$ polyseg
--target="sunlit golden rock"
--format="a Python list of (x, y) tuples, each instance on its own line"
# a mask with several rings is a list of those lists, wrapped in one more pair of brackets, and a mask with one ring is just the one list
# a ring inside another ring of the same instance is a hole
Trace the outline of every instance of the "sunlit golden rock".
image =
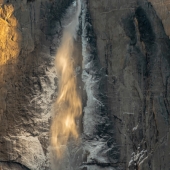
[(21, 32), (18, 30), (17, 25), (17, 20), (13, 14), (14, 10), (14, 8), (11, 4), (9, 5), (5, 5), (0, 8), (0, 29), (1, 27), (0, 36), (0, 54), (1, 52), (0, 61), (1, 65), (7, 64), (6, 63), (10, 60), (11, 60), (15, 61), (18, 56), (21, 49), (20, 47), (21, 39)]

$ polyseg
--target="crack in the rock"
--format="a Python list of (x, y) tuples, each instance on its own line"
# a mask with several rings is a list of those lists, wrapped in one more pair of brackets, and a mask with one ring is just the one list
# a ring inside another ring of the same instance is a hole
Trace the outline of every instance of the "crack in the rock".
[(15, 164), (18, 165), (25, 169), (26, 170), (32, 170), (30, 169), (24, 165), (20, 163), (13, 161), (4, 161), (0, 160), (0, 163)]
[(106, 163), (92, 162), (83, 162), (82, 166), (83, 164), (83, 166), (86, 165), (95, 165), (103, 167), (116, 167), (121, 165), (125, 165), (127, 163), (125, 162), (110, 163)]

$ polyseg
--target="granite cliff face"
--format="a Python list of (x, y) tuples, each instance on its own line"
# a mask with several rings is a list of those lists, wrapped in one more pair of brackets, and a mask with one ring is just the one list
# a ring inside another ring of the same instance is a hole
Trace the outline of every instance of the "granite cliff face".
[[(0, 107), (0, 165), (1, 169), (17, 169), (30, 169), (34, 170), (43, 169), (49, 169), (48, 153), (50, 120), (51, 115), (50, 111), (56, 95), (57, 89), (57, 80), (54, 67), (55, 50), (59, 44), (61, 33), (60, 21), (62, 14), (70, 4), (70, 1), (48, 1), (44, 0), (28, 1), (13, 0), (7, 1), (1, 1), (0, 14), (0, 49), (1, 63), (0, 74), (1, 78), (0, 89), (1, 98)], [(59, 28), (54, 30), (57, 26)]]
[(119, 150), (119, 159), (115, 166), (124, 169), (166, 169), (168, 170), (170, 166), (168, 161), (170, 157), (169, 152), (169, 91), (169, 72), (170, 56), (169, 51), (170, 47), (169, 32), (169, 26), (167, 21), (169, 21), (168, 2), (164, 2), (162, 3), (154, 1), (151, 2), (143, 1), (89, 1), (89, 7), (92, 18), (92, 23), (94, 27), (94, 31), (97, 36), (97, 43), (98, 55), (106, 74), (107, 80), (106, 86), (107, 86), (106, 96), (108, 97), (108, 104), (109, 114), (112, 118), (112, 128), (114, 129), (115, 133), (113, 137)]
[[(170, 170), (170, 139), (169, 134), (170, 124), (170, 109), (169, 104), (170, 100), (170, 36), (170, 2), (166, 0), (121, 0), (117, 1), (109, 0), (83, 0), (82, 5), (82, 11), (80, 17), (80, 29), (78, 33), (77, 47), (80, 48), (80, 56), (82, 63), (82, 74), (79, 78), (82, 84), (83, 108), (83, 114), (81, 123), (82, 141), (77, 147), (72, 142), (68, 148), (68, 158), (60, 164), (65, 164), (60, 170), (84, 169), (91, 170), (126, 170)], [(0, 0), (0, 82), (0, 170), (51, 170), (50, 160), (49, 132), (51, 121), (52, 104), (56, 101), (58, 80), (56, 76), (54, 64), (55, 54), (60, 43), (64, 24), (64, 15), (72, 0)]]

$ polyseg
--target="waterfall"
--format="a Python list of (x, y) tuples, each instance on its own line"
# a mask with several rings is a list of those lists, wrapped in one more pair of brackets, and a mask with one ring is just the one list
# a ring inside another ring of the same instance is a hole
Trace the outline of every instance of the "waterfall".
[(81, 98), (79, 94), (78, 95), (77, 80), (75, 70), (74, 61), (75, 49), (74, 42), (76, 39), (77, 32), (79, 24), (79, 18), (81, 7), (80, 0), (76, 1), (78, 2), (74, 2), (72, 8), (77, 9), (73, 16), (70, 23), (64, 26), (63, 35), (60, 46), (57, 51), (55, 62), (55, 66), (59, 83), (58, 84), (59, 88), (58, 95), (55, 105), (55, 114), (52, 121), (51, 130), (51, 144), (53, 149), (56, 154), (57, 159), (62, 159), (64, 156), (66, 147), (70, 137), (77, 139), (79, 135), (76, 123), (76, 119), (81, 115), (82, 109)]

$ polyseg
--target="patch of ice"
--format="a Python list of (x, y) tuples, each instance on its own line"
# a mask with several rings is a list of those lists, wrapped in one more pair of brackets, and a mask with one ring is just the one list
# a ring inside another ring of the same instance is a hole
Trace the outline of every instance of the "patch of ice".
[(136, 126), (132, 129), (132, 131), (136, 131), (138, 129), (138, 125)]
[(134, 113), (127, 112), (123, 112), (123, 114), (132, 115), (134, 115)]

